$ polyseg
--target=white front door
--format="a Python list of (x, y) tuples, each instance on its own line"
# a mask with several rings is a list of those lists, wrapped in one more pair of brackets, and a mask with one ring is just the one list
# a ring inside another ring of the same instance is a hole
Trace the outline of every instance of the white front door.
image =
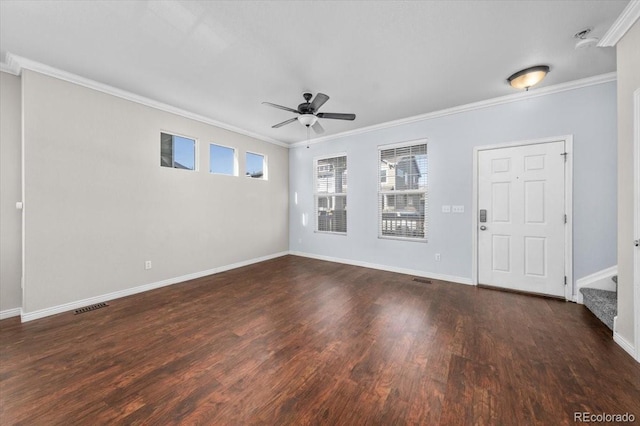
[(565, 141), (543, 143), (478, 151), (478, 283), (521, 291), (565, 297), (565, 240), (564, 236), (565, 216)]

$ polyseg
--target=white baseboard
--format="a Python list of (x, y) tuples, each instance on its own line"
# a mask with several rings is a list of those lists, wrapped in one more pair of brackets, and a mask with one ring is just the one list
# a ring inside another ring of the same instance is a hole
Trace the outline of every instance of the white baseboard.
[(21, 315), (21, 308), (19, 307), (17, 308), (8, 309), (1, 311), (0, 312), (0, 320)]
[(576, 302), (583, 305), (583, 296), (580, 289), (585, 287), (612, 291), (616, 291), (616, 283), (612, 281), (612, 277), (618, 274), (618, 269), (616, 265), (610, 267), (581, 278), (576, 281)]
[(613, 336), (614, 341), (628, 353), (637, 361), (640, 363), (640, 358), (636, 353), (635, 347), (629, 342), (624, 338), (614, 331)]
[(285, 251), (269, 255), (211, 269), (164, 280), (118, 291), (68, 303), (47, 308), (31, 312), (18, 312), (21, 316), (21, 321), (25, 322), (34, 320), (98, 303), (105, 302), (115, 299), (159, 288), (186, 281), (206, 276), (215, 274), (261, 262), (289, 254), (289, 251)]
[(293, 255), (321, 260), (345, 264), (398, 273), (451, 282), (468, 285), (473, 285), (472, 280), (469, 278), (447, 275), (427, 272), (409, 269), (377, 264), (361, 261), (314, 254), (294, 251), (290, 251), (290, 254)]

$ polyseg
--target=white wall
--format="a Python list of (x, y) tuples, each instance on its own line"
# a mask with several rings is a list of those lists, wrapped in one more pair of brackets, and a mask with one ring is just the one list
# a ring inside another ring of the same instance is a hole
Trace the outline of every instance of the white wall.
[[(574, 280), (616, 264), (616, 84), (610, 82), (518, 101), (339, 138), (290, 150), (290, 251), (412, 270), (434, 276), (444, 275), (463, 282), (470, 282), (472, 275), (472, 249), (471, 224), (473, 147), (571, 134), (574, 135)], [(429, 184), (428, 243), (408, 242), (381, 239), (377, 238), (377, 145), (428, 138)], [(312, 160), (315, 156), (347, 152), (349, 181), (348, 198), (348, 236), (342, 236), (314, 233)], [(465, 214), (441, 214), (441, 205), (465, 205)], [(434, 261), (435, 253), (441, 253), (441, 262)], [(303, 216), (309, 218), (304, 226)]]
[(21, 200), (21, 93), (20, 78), (4, 72), (0, 72), (0, 312), (7, 312), (20, 308), (22, 295), (20, 286), (21, 270), (21, 212), (16, 209), (16, 202)]
[[(25, 292), (22, 309), (27, 314), (89, 298), (283, 252), (288, 249), (288, 150), (284, 148), (27, 70), (23, 70), (25, 190)], [(269, 164), (269, 180), (211, 175), (208, 171), (210, 141), (239, 149), (240, 173), (244, 175), (244, 154), (247, 150), (267, 155)], [(160, 131), (197, 138), (200, 170), (196, 172), (160, 167)], [(153, 262), (152, 270), (143, 270), (146, 259)]]
[[(633, 109), (633, 92), (640, 87), (640, 57), (638, 53), (640, 45), (640, 21), (637, 21), (616, 46), (617, 54), (618, 89), (618, 219), (618, 315), (615, 332), (635, 348), (640, 342), (634, 342), (634, 281), (640, 292), (640, 277), (634, 277), (633, 264), (634, 248), (633, 241), (634, 232), (633, 183)], [(640, 309), (637, 305), (635, 309)]]

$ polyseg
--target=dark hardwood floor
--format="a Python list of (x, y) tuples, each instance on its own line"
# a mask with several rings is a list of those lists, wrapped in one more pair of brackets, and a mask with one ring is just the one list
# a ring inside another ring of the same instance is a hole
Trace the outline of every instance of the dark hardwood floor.
[(613, 342), (610, 331), (579, 304), (442, 282), (417, 283), (409, 276), (291, 256), (281, 258), (110, 302), (109, 307), (77, 315), (66, 313), (23, 324), (16, 318), (0, 321), (0, 425), (196, 424), (213, 425), (271, 424), (321, 424), (342, 425), (381, 424), (464, 425), (468, 424), (547, 425), (573, 424), (574, 412), (609, 413), (633, 413), (640, 422), (640, 365)]

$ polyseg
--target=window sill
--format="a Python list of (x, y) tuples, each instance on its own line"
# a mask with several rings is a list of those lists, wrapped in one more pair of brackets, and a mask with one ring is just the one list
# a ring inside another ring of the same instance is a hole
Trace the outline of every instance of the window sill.
[(314, 230), (314, 233), (320, 234), (324, 234), (342, 236), (347, 236), (347, 233), (345, 232), (340, 232), (322, 231)]
[(406, 237), (388, 236), (383, 236), (379, 235), (377, 239), (390, 240), (396, 240), (408, 242), (424, 243), (428, 243), (428, 239), (426, 238), (410, 238)]

